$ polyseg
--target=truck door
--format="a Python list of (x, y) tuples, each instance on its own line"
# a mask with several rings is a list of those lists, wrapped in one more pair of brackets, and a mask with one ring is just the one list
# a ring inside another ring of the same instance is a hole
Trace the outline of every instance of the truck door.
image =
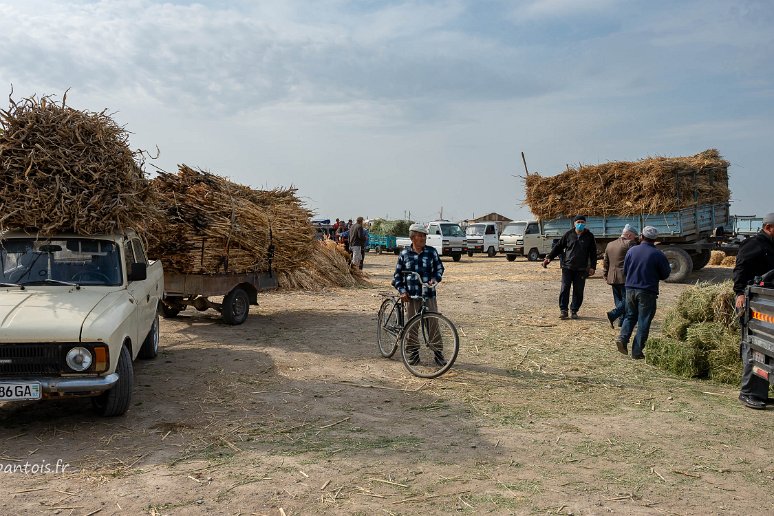
[[(139, 301), (141, 316), (139, 320), (139, 326), (140, 338), (144, 339), (152, 325), (156, 315), (160, 294), (160, 285), (149, 277), (148, 279), (136, 282), (140, 285), (138, 292), (142, 292), (142, 297)], [(131, 241), (135, 262), (149, 265), (140, 239), (135, 237)]]
[(132, 312), (128, 322), (129, 326), (129, 336), (132, 341), (132, 353), (133, 359), (139, 351), (144, 335), (140, 338), (140, 319), (142, 316), (144, 298), (141, 282), (129, 282), (128, 277), (131, 271), (134, 260), (134, 253), (130, 239), (124, 239), (123, 249), (125, 274), (127, 278), (127, 289), (130, 300), (137, 307)]

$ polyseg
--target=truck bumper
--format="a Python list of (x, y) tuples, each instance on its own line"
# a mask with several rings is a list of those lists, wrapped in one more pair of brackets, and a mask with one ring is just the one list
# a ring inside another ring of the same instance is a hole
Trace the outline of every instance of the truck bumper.
[(111, 389), (118, 381), (119, 377), (118, 373), (113, 373), (103, 377), (73, 378), (62, 378), (58, 377), (54, 378), (6, 378), (0, 379), (0, 381), (27, 382), (37, 382), (41, 384), (41, 390), (44, 395), (75, 394), (93, 392), (101, 392)]
[(522, 255), (524, 254), (524, 250), (523, 246), (504, 246), (500, 245), (499, 249), (501, 253), (510, 254)]

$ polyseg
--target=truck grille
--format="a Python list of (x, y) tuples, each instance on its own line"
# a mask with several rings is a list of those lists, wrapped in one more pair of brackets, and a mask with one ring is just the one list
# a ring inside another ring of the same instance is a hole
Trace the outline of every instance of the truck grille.
[(75, 344), (49, 343), (25, 343), (21, 344), (0, 344), (0, 377), (33, 375), (42, 376), (57, 376), (62, 372), (64, 365), (64, 352), (69, 349)]

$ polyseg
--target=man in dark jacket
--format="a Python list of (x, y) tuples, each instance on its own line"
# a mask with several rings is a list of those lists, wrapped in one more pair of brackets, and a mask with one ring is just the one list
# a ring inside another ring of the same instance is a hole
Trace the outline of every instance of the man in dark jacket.
[(628, 354), (627, 345), (636, 324), (637, 332), (632, 345), (632, 359), (644, 359), (643, 350), (648, 338), (650, 326), (656, 311), (657, 299), (659, 291), (659, 282), (668, 278), (671, 272), (671, 268), (665, 255), (659, 250), (655, 248), (655, 241), (658, 235), (657, 229), (651, 226), (646, 226), (642, 231), (640, 244), (629, 249), (624, 260), (624, 267), (626, 298), (626, 314), (619, 337), (616, 342), (618, 350), (624, 354)]
[(614, 321), (619, 320), (619, 327), (621, 327), (624, 319), (626, 303), (625, 296), (625, 277), (623, 269), (624, 261), (627, 252), (636, 242), (637, 230), (628, 224), (626, 224), (622, 232), (621, 237), (608, 243), (605, 249), (603, 261), (603, 277), (612, 289), (614, 304), (614, 309), (607, 312), (607, 317), (611, 327), (614, 328)]
[[(763, 217), (763, 225), (759, 233), (745, 241), (739, 249), (733, 274), (734, 284), (733, 288), (736, 295), (736, 306), (739, 311), (745, 307), (745, 289), (752, 281), (754, 277), (762, 275), (774, 268), (774, 213), (769, 213)], [(739, 399), (745, 406), (755, 409), (764, 409), (767, 402), (769, 385), (767, 381), (753, 374), (750, 348), (742, 341), (740, 345), (740, 353), (743, 364), (743, 371)]]
[[(584, 215), (577, 215), (574, 220), (575, 228), (564, 234), (543, 261), (543, 267), (547, 267), (551, 260), (561, 255), (560, 263), (562, 271), (562, 276), (559, 300), (560, 314), (560, 319), (568, 319), (568, 304), (572, 319), (578, 319), (578, 311), (582, 304), (586, 278), (595, 273), (597, 258), (597, 249), (594, 235), (586, 229), (586, 220)], [(570, 304), (570, 291), (572, 287), (572, 301)]]
[(357, 217), (357, 222), (350, 227), (348, 236), (349, 238), (349, 245), (352, 256), (352, 261), (351, 265), (362, 269), (361, 264), (363, 257), (365, 238), (365, 231), (363, 227), (363, 217)]

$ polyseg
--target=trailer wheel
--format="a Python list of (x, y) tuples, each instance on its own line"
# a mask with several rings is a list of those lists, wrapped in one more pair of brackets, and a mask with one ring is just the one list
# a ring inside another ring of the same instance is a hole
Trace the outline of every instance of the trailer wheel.
[(185, 308), (182, 302), (182, 298), (178, 297), (166, 297), (160, 304), (162, 313), (165, 318), (173, 318), (177, 316)]
[(540, 255), (537, 249), (536, 248), (532, 248), (528, 253), (527, 257), (528, 261), (538, 261), (540, 257)]
[(711, 251), (708, 249), (702, 249), (699, 253), (691, 255), (693, 266), (693, 271), (697, 271), (703, 268), (708, 264), (711, 257)]
[(664, 281), (672, 283), (680, 282), (686, 279), (689, 274), (693, 269), (693, 263), (689, 254), (681, 248), (674, 246), (668, 246), (662, 249), (661, 249), (669, 261), (671, 272), (669, 278)]
[(227, 294), (224, 299), (222, 307), (222, 318), (227, 324), (236, 325), (242, 324), (247, 318), (249, 311), (249, 298), (247, 293), (241, 288), (237, 287)]
[(377, 245), (375, 249), (376, 254), (378, 254), (378, 255), (382, 254), (383, 250), (382, 246), (378, 245)]
[(489, 258), (496, 256), (497, 252), (497, 250), (492, 246), (490, 246), (487, 251), (487, 254)]
[(516, 260), (516, 255), (514, 254), (508, 254), (507, 253), (506, 258), (509, 262), (512, 262)]
[(132, 398), (133, 380), (133, 369), (131, 355), (126, 346), (122, 346), (116, 371), (120, 377), (115, 385), (109, 390), (92, 399), (92, 404), (95, 412), (101, 416), (110, 417), (123, 415), (128, 409)]
[(456, 253), (452, 255), (452, 258), (454, 262), (459, 262), (461, 258), (461, 253)]

